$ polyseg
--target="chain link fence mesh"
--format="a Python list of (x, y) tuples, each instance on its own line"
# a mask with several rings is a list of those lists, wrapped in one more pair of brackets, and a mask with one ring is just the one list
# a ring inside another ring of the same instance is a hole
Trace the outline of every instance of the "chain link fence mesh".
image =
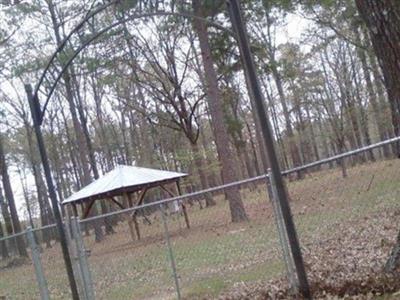
[[(0, 298), (9, 299), (18, 299), (39, 298), (40, 296), (34, 268), (33, 262), (30, 258), (31, 254), (31, 250), (29, 248), (27, 239), (25, 234), (19, 234), (0, 241)], [(18, 239), (22, 240), (25, 248), (29, 257), (21, 256), (18, 246)]]
[(301, 244), (303, 255), (310, 281), (327, 291), (334, 291), (339, 294), (352, 293), (348, 287), (352, 286), (355, 293), (364, 287), (357, 287), (362, 282), (370, 282), (370, 288), (374, 290), (372, 278), (377, 277), (381, 274), (392, 248), (399, 229), (397, 225), (400, 212), (400, 160), (396, 158), (390, 159), (378, 159), (380, 148), (373, 151), (375, 159), (366, 161), (365, 153), (350, 156), (343, 161), (337, 160), (303, 172), (301, 180), (286, 180), (291, 201), (292, 212)]
[[(83, 241), (88, 259), (96, 299), (175, 299), (179, 296), (184, 299), (211, 298), (249, 284), (260, 283), (267, 289), (269, 281), (285, 277), (286, 271), (275, 220), (273, 206), (267, 190), (267, 176), (262, 176), (231, 185), (239, 192), (249, 221), (233, 223), (225, 193), (228, 188), (218, 187), (208, 190), (147, 204), (122, 211), (108, 203), (111, 214), (80, 220)], [(373, 161), (370, 150), (314, 165), (298, 170), (284, 172), (291, 207), (305, 261), (307, 273), (312, 284), (323, 278), (323, 287), (327, 289), (373, 274), (383, 268), (397, 233), (396, 221), (400, 212), (400, 159), (383, 158), (379, 147), (372, 151)], [(31, 259), (20, 259), (16, 237), (0, 240), (0, 258), (6, 247), (10, 257), (0, 259), (0, 296), (16, 299), (39, 298), (39, 292)], [(70, 299), (67, 277), (58, 241), (58, 234), (53, 225), (46, 228), (33, 230), (41, 250), (41, 261), (52, 299)], [(71, 250), (73, 261), (77, 261), (77, 256)]]

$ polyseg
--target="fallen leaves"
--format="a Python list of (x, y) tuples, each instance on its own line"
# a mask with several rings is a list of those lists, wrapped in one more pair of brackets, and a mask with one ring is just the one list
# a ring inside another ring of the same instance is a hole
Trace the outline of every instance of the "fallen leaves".
[[(329, 236), (310, 237), (304, 241), (306, 246), (303, 250), (306, 267), (312, 292), (315, 299), (374, 299), (375, 297), (400, 290), (400, 272), (389, 274), (383, 273), (383, 267), (395, 239), (397, 230), (393, 224), (398, 223), (398, 211), (387, 211), (337, 224)], [(297, 299), (291, 294), (285, 277), (267, 282), (260, 281), (251, 283), (237, 283), (228, 291), (221, 295), (218, 299)]]

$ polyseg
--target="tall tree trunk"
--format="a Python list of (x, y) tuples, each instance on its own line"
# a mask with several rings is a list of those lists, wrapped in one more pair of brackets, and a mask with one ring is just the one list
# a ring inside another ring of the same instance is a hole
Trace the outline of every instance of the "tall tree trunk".
[[(95, 155), (92, 142), (91, 143), (90, 135), (87, 122), (87, 118), (85, 114), (83, 102), (80, 95), (79, 90), (78, 83), (75, 76), (72, 67), (71, 69), (71, 73), (73, 76), (76, 93), (77, 104), (76, 107), (78, 112), (80, 124), (85, 141), (86, 148), (89, 159), (89, 163), (95, 180), (99, 178), (99, 174), (96, 162)], [(100, 219), (96, 222), (95, 227), (95, 233), (96, 241), (101, 241), (102, 239), (103, 233), (101, 228), (101, 224), (104, 224), (105, 228), (107, 234), (111, 234), (115, 232), (114, 231), (111, 224), (107, 218), (103, 219)], [(99, 206), (102, 214), (108, 214), (108, 209), (104, 201), (99, 201), (100, 203), (97, 202), (92, 208), (92, 214), (97, 215), (98, 206)]]
[[(5, 195), (5, 197), (9, 207), (13, 229), (14, 235), (22, 231), (21, 225), (19, 219), (16, 206), (12, 189), (8, 172), (8, 168), (7, 166), (5, 157), (3, 136), (0, 133), (0, 172), (2, 179)], [(19, 255), (25, 257), (29, 257), (27, 252), (25, 243), (22, 236), (18, 236), (16, 239)]]
[[(206, 189), (210, 187), (209, 186), (207, 178), (204, 173), (204, 161), (198, 145), (196, 141), (195, 143), (190, 143), (194, 157), (194, 162), (196, 166), (197, 172), (198, 172), (202, 189)], [(206, 205), (206, 207), (213, 206), (216, 204), (215, 200), (213, 199), (211, 194), (207, 192), (204, 196)]]
[[(360, 128), (357, 116), (357, 108), (355, 104), (355, 99), (352, 94), (351, 75), (349, 70), (347, 64), (343, 58), (342, 66), (342, 70), (344, 78), (342, 78), (339, 74), (338, 79), (342, 81), (341, 83), (342, 87), (341, 93), (343, 98), (344, 107), (346, 107), (346, 111), (349, 122), (352, 130), (348, 132), (348, 137), (353, 149), (361, 148), (363, 146), (360, 132)], [(364, 161), (365, 159), (364, 155), (359, 155), (360, 161)]]
[[(276, 108), (271, 94), (268, 90), (269, 85), (266, 84), (264, 80), (262, 82), (264, 86), (266, 92), (267, 98), (267, 107), (269, 107), (271, 112), (272, 125), (276, 136), (277, 144), (280, 148), (279, 155), (280, 153), (280, 159), (281, 165), (283, 169), (288, 169), (291, 167), (290, 166), (286, 149), (280, 130), (279, 125)], [(261, 130), (259, 127), (257, 130), (261, 135)], [(269, 83), (269, 78), (268, 81)]]
[(220, 179), (216, 173), (213, 166), (213, 159), (210, 147), (210, 142), (207, 138), (204, 129), (200, 131), (200, 135), (202, 146), (204, 150), (205, 156), (205, 163), (208, 167), (206, 177), (207, 175), (207, 180), (211, 188), (212, 187), (217, 186), (221, 180)]
[[(277, 88), (279, 96), (280, 101), (282, 106), (283, 114), (285, 121), (286, 130), (289, 144), (290, 152), (293, 164), (294, 167), (301, 166), (301, 161), (300, 152), (298, 147), (296, 143), (294, 134), (290, 118), (290, 115), (285, 96), (283, 89), (282, 79), (276, 67), (276, 62), (271, 62), (271, 66), (272, 72)], [(302, 178), (301, 172), (298, 172), (298, 178)]]
[[(7, 248), (6, 242), (5, 240), (0, 242), (0, 254), (3, 259), (5, 259), (9, 257), (8, 249)], [(5, 236), (2, 224), (0, 220), (0, 239), (4, 237), (6, 237)]]
[[(356, 4), (361, 16), (367, 25), (374, 50), (378, 58), (384, 78), (386, 88), (390, 103), (392, 123), (395, 135), (400, 136), (400, 48), (400, 2), (396, 0), (355, 0)], [(397, 154), (400, 158), (400, 141), (397, 145)]]
[(74, 149), (76, 145), (71, 135), (67, 120), (63, 109), (61, 107), (61, 115), (62, 115), (65, 128), (67, 143), (70, 160), (72, 165), (72, 169), (73, 177), (75, 177), (75, 185), (77, 189), (81, 188), (83, 184), (83, 175), (79, 166), (78, 160), (76, 158)]
[(132, 156), (130, 150), (130, 146), (128, 142), (127, 130), (127, 126), (125, 116), (125, 110), (123, 109), (121, 109), (121, 118), (120, 127), (122, 138), (125, 158), (125, 162), (127, 165), (131, 165), (132, 161)]
[(310, 137), (313, 150), (315, 158), (316, 161), (320, 160), (320, 156), (318, 148), (316, 135), (314, 127), (316, 121), (312, 119), (310, 111), (309, 105), (306, 104), (305, 107), (306, 114), (309, 124)]
[[(42, 226), (53, 224), (55, 222), (53, 212), (50, 205), (49, 200), (47, 193), (45, 184), (41, 173), (41, 169), (39, 163), (37, 159), (37, 154), (34, 147), (33, 134), (31, 128), (27, 122), (24, 122), (24, 124), (27, 136), (29, 156), (30, 156), (30, 162), (31, 168), (35, 183), (37, 191), (37, 197), (39, 205), (40, 217)], [(53, 231), (46, 230), (42, 237), (46, 243), (46, 247), (49, 248), (51, 247), (51, 240), (53, 237), (53, 235), (48, 233), (53, 233)]]
[[(273, 22), (271, 16), (271, 6), (269, 2), (265, 1), (264, 0), (263, 5), (265, 9), (266, 25), (266, 34), (261, 32), (263, 38), (266, 45), (266, 49), (268, 53), (268, 66), (270, 67), (275, 84), (278, 91), (279, 99), (281, 103), (285, 125), (286, 133), (288, 141), (289, 146), (289, 150), (292, 161), (294, 167), (301, 165), (301, 159), (299, 149), (296, 143), (291, 121), (290, 118), (290, 113), (288, 108), (287, 101), (284, 91), (282, 79), (277, 67), (278, 65), (275, 54), (276, 50), (274, 45), (273, 38), (271, 33), (271, 29)], [(297, 173), (298, 179), (303, 177), (302, 171)], [(289, 168), (291, 166), (286, 166)]]
[[(294, 111), (297, 116), (297, 122), (298, 124), (297, 129), (299, 137), (299, 151), (301, 160), (301, 164), (303, 164), (310, 161), (309, 155), (311, 154), (307, 146), (308, 144), (305, 139), (306, 138), (305, 127), (305, 123), (299, 100), (295, 94), (294, 99), (293, 107)], [(296, 87), (292, 87), (292, 91), (293, 89), (295, 92)]]
[[(374, 49), (379, 61), (383, 74), (386, 88), (390, 103), (393, 128), (396, 136), (400, 136), (400, 2), (396, 0), (356, 0), (356, 4), (361, 15), (368, 27)], [(388, 271), (392, 271), (398, 266), (400, 259), (400, 231), (395, 245), (385, 268)], [(397, 154), (400, 159), (400, 141), (397, 145)]]
[[(379, 104), (372, 81), (367, 60), (366, 54), (364, 49), (357, 47), (357, 54), (360, 60), (365, 81), (367, 89), (369, 101), (371, 105), (374, 118), (380, 141), (386, 140), (386, 133), (384, 128), (382, 125), (382, 118), (383, 116), (380, 109)], [(355, 27), (355, 36), (357, 44), (361, 44), (361, 39), (359, 30)], [(388, 158), (390, 154), (388, 145), (382, 146), (384, 157)]]
[(129, 143), (131, 146), (132, 151), (135, 158), (135, 162), (137, 160), (138, 156), (137, 134), (137, 129), (135, 123), (135, 119), (133, 114), (132, 111), (129, 111), (128, 113), (129, 127)]
[[(361, 84), (360, 85), (361, 80), (357, 71), (353, 54), (349, 46), (349, 48), (351, 67), (353, 75), (354, 89), (354, 98), (355, 98), (359, 113), (355, 115), (359, 121), (360, 128), (360, 132), (363, 136), (364, 141), (366, 145), (371, 145), (371, 139), (369, 129), (369, 121), (367, 107), (363, 106), (360, 88)], [(375, 161), (375, 157), (372, 148), (366, 154), (370, 161)]]
[(269, 165), (267, 152), (265, 148), (264, 140), (263, 140), (261, 127), (256, 108), (255, 107), (254, 98), (248, 76), (247, 72), (244, 72), (246, 86), (249, 93), (251, 107), (251, 111), (254, 122), (256, 128), (255, 132), (259, 151), (261, 159), (261, 161), (259, 161), (259, 165), (256, 167), (260, 170), (262, 170), (265, 175), (268, 171), (268, 167)]
[[(195, 18), (193, 21), (194, 28), (198, 36), (206, 81), (207, 86), (206, 88), (208, 96), (207, 98), (210, 111), (215, 139), (218, 155), (222, 165), (222, 175), (224, 183), (228, 183), (237, 180), (237, 175), (233, 166), (234, 158), (230, 144), (226, 125), (224, 122), (224, 117), (221, 93), (219, 91), (216, 72), (214, 68), (211, 50), (208, 38), (207, 28), (206, 24), (203, 20)], [(241, 197), (239, 189), (236, 187), (226, 189), (226, 195), (228, 199), (231, 214), (231, 218), (233, 222), (248, 220)], [(200, 17), (204, 17), (202, 5), (202, 1), (198, 0), (192, 0), (193, 8), (196, 15)]]
[[(322, 117), (320, 111), (318, 111), (318, 117), (317, 124), (319, 135), (321, 138), (323, 151), (324, 155), (323, 158), (327, 158), (331, 155), (330, 154), (328, 143), (329, 136), (326, 136), (329, 134), (323, 129), (322, 122)], [(333, 166), (332, 162), (329, 162), (329, 168), (332, 168)]]
[(249, 123), (245, 121), (246, 126), (248, 133), (250, 144), (253, 156), (253, 160), (254, 160), (253, 164), (255, 172), (254, 176), (258, 176), (261, 175), (260, 166), (259, 168), (258, 154), (256, 148), (256, 144), (254, 140), (251, 128)]
[(1, 187), (0, 188), (0, 208), (4, 222), (5, 225), (6, 235), (12, 235), (13, 233), (13, 227), (10, 214), (9, 211), (8, 206), (4, 198), (3, 191)]
[[(376, 92), (378, 98), (379, 108), (381, 112), (381, 115), (385, 116), (380, 119), (381, 125), (385, 131), (385, 139), (389, 138), (394, 137), (394, 133), (393, 124), (390, 118), (386, 117), (387, 115), (391, 115), (391, 111), (383, 83), (384, 80), (381, 74), (380, 69), (376, 61), (376, 56), (370, 50), (368, 53), (369, 61), (371, 66), (372, 72), (374, 79), (373, 81)], [(392, 144), (390, 148), (391, 150), (391, 154), (397, 153), (397, 144)]]

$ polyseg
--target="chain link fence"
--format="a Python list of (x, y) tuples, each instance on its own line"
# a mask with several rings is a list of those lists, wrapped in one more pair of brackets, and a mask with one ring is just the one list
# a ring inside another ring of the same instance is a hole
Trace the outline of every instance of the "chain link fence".
[[(383, 270), (395, 241), (399, 230), (398, 223), (398, 217), (400, 213), (400, 159), (394, 155), (384, 158), (384, 153), (389, 152), (384, 148), (394, 146), (393, 152), (397, 153), (394, 138), (392, 143), (388, 142), (356, 151), (349, 152), (339, 156), (286, 172), (286, 180), (291, 201), (292, 212), (300, 241), (309, 279), (318, 289), (341, 296), (372, 292), (379, 294), (391, 289), (387, 285)], [(300, 180), (292, 180), (300, 176), (304, 178)]]
[[(139, 207), (122, 210), (114, 210), (110, 214), (79, 220), (72, 218), (64, 225), (67, 233), (77, 281), (82, 299), (194, 299), (215, 298), (223, 293), (228, 298), (240, 298), (241, 290), (262, 286), (266, 291), (270, 288), (269, 283), (284, 276), (287, 287), (296, 283), (289, 249), (285, 248), (286, 238), (279, 211), (279, 206), (273, 197), (273, 188), (267, 189), (270, 176), (266, 175), (181, 196), (144, 204)], [(308, 275), (313, 287), (317, 284), (328, 291), (372, 274), (384, 265), (397, 233), (396, 221), (400, 212), (400, 160), (394, 157), (384, 157), (382, 149), (395, 143), (398, 139), (393, 139), (375, 145), (283, 172)], [(54, 225), (20, 233), (28, 250), (30, 259), (21, 259), (18, 250), (16, 236), (0, 239), (0, 258), (6, 249), (9, 255), (0, 259), (0, 295), (10, 299), (45, 298), (45, 293), (52, 299), (70, 299), (68, 283)], [(240, 195), (248, 221), (232, 223), (231, 206), (225, 195), (230, 188)], [(32, 251), (32, 239), (26, 239), (31, 232), (38, 251)], [(102, 228), (105, 234), (102, 238), (96, 235), (97, 228)]]

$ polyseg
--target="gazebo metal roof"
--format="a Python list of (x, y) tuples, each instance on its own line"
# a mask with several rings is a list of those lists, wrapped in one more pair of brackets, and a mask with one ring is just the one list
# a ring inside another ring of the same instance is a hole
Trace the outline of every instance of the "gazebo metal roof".
[(123, 165), (118, 165), (115, 169), (105, 174), (98, 179), (73, 194), (62, 202), (63, 205), (71, 203), (80, 203), (89, 200), (94, 200), (107, 198), (120, 195), (124, 193), (131, 193), (139, 191), (145, 188), (149, 188), (158, 186), (179, 180), (179, 178), (185, 177), (189, 174), (140, 167)]

